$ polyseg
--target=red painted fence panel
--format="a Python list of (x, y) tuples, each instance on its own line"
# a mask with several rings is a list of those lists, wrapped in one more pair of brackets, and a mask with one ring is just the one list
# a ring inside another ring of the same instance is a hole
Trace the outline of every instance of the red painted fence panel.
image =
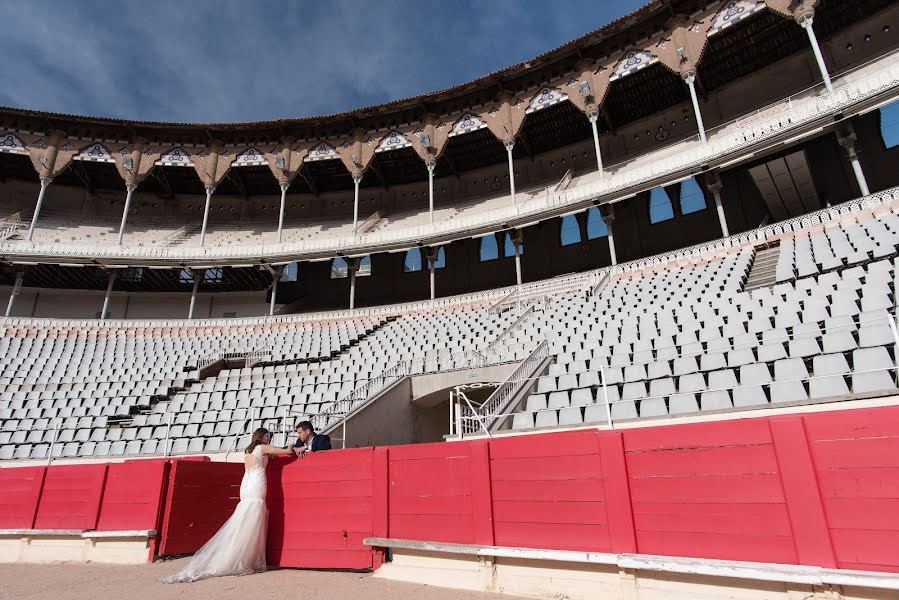
[(175, 460), (171, 464), (159, 550), (159, 555), (171, 555), (193, 553), (209, 540), (230, 516), (239, 500), (239, 488), (244, 469), (243, 463), (204, 462)]
[(373, 448), (363, 448), (310, 454), (301, 459), (285, 458), (270, 461), (267, 474), (268, 481), (267, 502), (269, 511), (268, 564), (286, 567), (367, 569), (373, 567), (373, 551), (361, 541), (372, 535), (373, 504)]
[(155, 530), (160, 525), (166, 481), (169, 469), (169, 461), (161, 461), (151, 460), (109, 464), (97, 527), (98, 531)]
[(0, 469), (0, 529), (28, 529), (33, 527), (46, 469), (45, 467), (24, 467), (20, 468), (8, 468)]
[(34, 529), (63, 529), (88, 530), (96, 528), (108, 464), (51, 466), (47, 469), (34, 523)]
[(870, 409), (810, 414), (803, 417), (837, 564), (841, 568), (899, 572), (899, 406)]

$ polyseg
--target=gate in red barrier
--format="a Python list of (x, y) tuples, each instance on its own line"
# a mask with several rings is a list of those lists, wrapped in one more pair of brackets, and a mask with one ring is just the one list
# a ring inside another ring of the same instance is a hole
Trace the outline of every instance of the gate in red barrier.
[(244, 464), (174, 460), (171, 465), (159, 549), (159, 555), (189, 554), (197, 551), (222, 525), (230, 516), (239, 500), (239, 488), (244, 469)]
[(282, 459), (270, 461), (268, 472), (267, 504), (269, 509), (268, 563), (284, 567), (367, 569), (380, 565), (380, 553), (364, 545), (362, 540), (372, 535), (373, 493), (373, 448), (362, 448), (311, 454), (302, 459)]

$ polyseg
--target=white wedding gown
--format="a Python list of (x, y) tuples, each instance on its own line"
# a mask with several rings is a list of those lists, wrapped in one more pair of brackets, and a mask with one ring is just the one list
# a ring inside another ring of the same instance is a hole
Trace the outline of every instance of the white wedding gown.
[(251, 574), (266, 570), (266, 540), (268, 513), (265, 502), (266, 490), (266, 478), (265, 469), (269, 457), (263, 455), (261, 446), (257, 446), (253, 453), (255, 465), (245, 471), (240, 488), (240, 500), (231, 516), (214, 536), (196, 552), (188, 565), (178, 573), (164, 580), (165, 583), (190, 582), (212, 577)]

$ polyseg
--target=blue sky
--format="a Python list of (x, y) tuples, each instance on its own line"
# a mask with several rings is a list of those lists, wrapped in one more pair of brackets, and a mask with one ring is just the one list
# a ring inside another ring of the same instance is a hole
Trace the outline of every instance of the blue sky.
[(646, 0), (521, 0), (484, 0), (478, 3), (458, 0), (330, 0), (326, 2), (199, 0), (104, 1), (100, 0), (0, 0), (3, 33), (0, 37), (0, 105), (59, 112), (149, 120), (203, 122), (244, 121), (331, 113), (414, 95), (460, 83), (532, 57), (602, 25), (644, 4)]

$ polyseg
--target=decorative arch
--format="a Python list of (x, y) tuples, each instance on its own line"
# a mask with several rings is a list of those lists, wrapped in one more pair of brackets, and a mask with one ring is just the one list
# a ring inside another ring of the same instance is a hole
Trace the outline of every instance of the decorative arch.
[(237, 167), (248, 166), (257, 166), (266, 165), (267, 161), (264, 153), (255, 147), (251, 147), (239, 153), (236, 157), (233, 166)]
[(707, 34), (711, 36), (740, 21), (766, 8), (766, 4), (761, 0), (728, 0), (721, 8), (714, 18)]
[(568, 96), (560, 89), (553, 87), (543, 87), (538, 93), (533, 96), (527, 109), (526, 110), (526, 115), (536, 111), (544, 109), (564, 101), (568, 100)]
[(643, 49), (633, 49), (626, 52), (624, 56), (616, 66), (613, 73), (610, 78), (610, 82), (621, 78), (635, 73), (659, 61), (649, 50)]
[(453, 124), (451, 131), (449, 135), (451, 137), (475, 131), (486, 127), (486, 123), (477, 115), (473, 113), (465, 113), (460, 119)]
[(9, 133), (0, 133), (0, 152), (17, 153), (23, 153), (27, 151), (25, 145), (21, 139), (14, 135)]
[(336, 148), (332, 145), (326, 142), (322, 142), (317, 144), (311, 148), (305, 160), (308, 162), (311, 161), (315, 161), (333, 159), (339, 158)]
[(114, 158), (108, 149), (102, 143), (94, 143), (82, 149), (79, 154), (74, 157), (78, 160), (96, 162), (114, 162)]
[(395, 150), (412, 146), (411, 141), (402, 133), (398, 131), (389, 131), (380, 141), (375, 151), (380, 152)]
[(162, 154), (157, 162), (157, 164), (164, 166), (175, 166), (186, 167), (193, 166), (193, 163), (188, 152), (182, 147), (174, 147)]

